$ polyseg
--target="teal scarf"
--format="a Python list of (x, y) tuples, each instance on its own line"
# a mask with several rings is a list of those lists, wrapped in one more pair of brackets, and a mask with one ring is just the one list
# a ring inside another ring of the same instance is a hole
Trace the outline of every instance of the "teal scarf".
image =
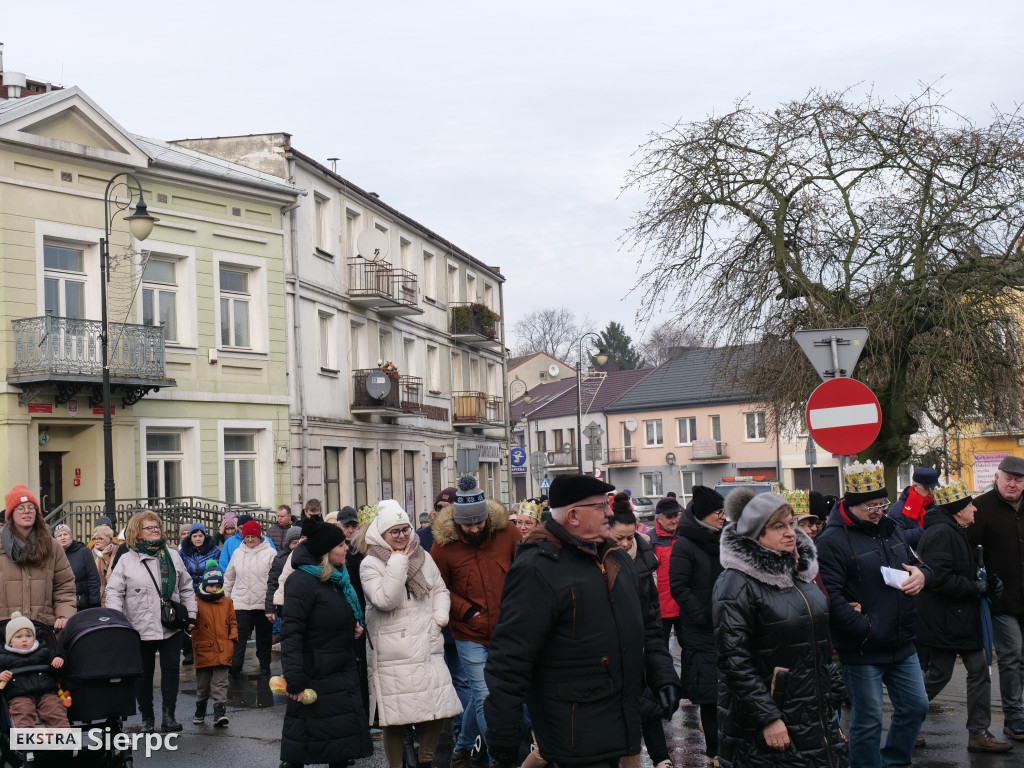
[(158, 557), (162, 597), (164, 601), (171, 601), (177, 581), (177, 575), (172, 565), (169, 553), (166, 546), (166, 539), (162, 537), (158, 540), (154, 541), (138, 540), (134, 548), (137, 552)]
[[(334, 569), (329, 579), (337, 592), (340, 586), (343, 595), (354, 613), (357, 623), (365, 626), (364, 614), (345, 568)], [(323, 569), (319, 566), (305, 565), (299, 565), (299, 569), (320, 579)]]

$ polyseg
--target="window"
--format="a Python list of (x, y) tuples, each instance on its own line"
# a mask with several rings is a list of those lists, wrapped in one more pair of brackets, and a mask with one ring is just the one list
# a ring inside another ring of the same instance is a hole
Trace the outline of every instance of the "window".
[(368, 451), (365, 449), (353, 449), (353, 472), (355, 504), (357, 508), (368, 504), (367, 475), (367, 455)]
[(645, 421), (645, 447), (659, 447), (663, 445), (662, 423), (661, 419)]
[(413, 377), (417, 375), (418, 368), (416, 364), (415, 343), (415, 339), (407, 338), (403, 340), (403, 363), (404, 367), (402, 372)]
[(696, 440), (696, 418), (689, 417), (677, 419), (678, 433), (678, 444), (683, 445), (689, 444)]
[(366, 369), (368, 363), (366, 337), (366, 324), (359, 322), (351, 322), (350, 327), (350, 363), (353, 370)]
[(178, 342), (177, 303), (178, 289), (176, 275), (176, 262), (172, 260), (150, 258), (143, 273), (142, 292), (142, 321), (144, 325), (163, 327), (165, 341)]
[(642, 495), (649, 497), (658, 497), (662, 496), (662, 476), (660, 472), (652, 473), (641, 473), (641, 479)]
[(465, 300), (468, 302), (477, 302), (476, 276), (467, 272), (466, 279), (466, 295)]
[(257, 454), (256, 447), (256, 433), (249, 431), (225, 431), (223, 436), (224, 456), (224, 475), (225, 501), (230, 504), (257, 503), (256, 480), (256, 471)]
[(379, 332), (378, 359), (387, 362), (389, 361), (394, 362), (393, 354), (394, 350), (391, 331), (381, 330)]
[(680, 471), (682, 484), (683, 498), (681, 502), (684, 506), (692, 499), (693, 491), (693, 486), (702, 484), (703, 477), (703, 473), (699, 471), (695, 472), (689, 471)]
[(417, 522), (415, 498), (416, 494), (415, 476), (416, 452), (410, 451), (404, 451), (404, 458), (405, 510), (408, 514), (411, 521)]
[(70, 247), (44, 244), (44, 275), (45, 315), (72, 318), (85, 318), (85, 288), (86, 280), (84, 251)]
[(436, 346), (428, 345), (426, 350), (427, 360), (427, 374), (428, 378), (427, 385), (428, 390), (432, 392), (440, 392), (441, 388), (441, 382), (439, 356), (439, 348)]
[(403, 237), (399, 237), (399, 243), (400, 247), (399, 251), (400, 255), (401, 268), (411, 272), (414, 272), (414, 266), (412, 262), (413, 251), (411, 242)]
[(547, 452), (546, 432), (542, 430), (538, 430), (537, 435), (537, 450), (540, 452)]
[(320, 369), (325, 372), (336, 373), (338, 369), (336, 357), (335, 329), (335, 314), (318, 310), (318, 356)]
[(447, 269), (447, 302), (454, 303), (459, 301), (459, 293), (458, 266), (448, 262)]
[(423, 251), (423, 269), (424, 295), (429, 298), (436, 298), (436, 276), (435, 255), (427, 251)]
[(631, 437), (632, 433), (626, 426), (625, 422), (622, 423), (623, 445), (623, 460), (630, 461), (633, 459), (633, 449), (631, 445)]
[(322, 255), (331, 256), (330, 239), (330, 210), (329, 199), (320, 195), (315, 195), (315, 248)]
[(719, 415), (714, 415), (709, 417), (709, 422), (711, 438), (717, 442), (721, 442), (721, 419)]
[(220, 306), (220, 339), (222, 347), (251, 348), (250, 321), (251, 296), (249, 287), (250, 274), (247, 270), (221, 265), (219, 272)]
[(346, 208), (345, 239), (345, 251), (348, 258), (352, 258), (357, 255), (356, 240), (361, 228), (359, 221), (361, 217), (361, 213)]
[(471, 391), (479, 392), (481, 390), (480, 371), (479, 360), (471, 356), (470, 361), (470, 384), (469, 384)]
[(745, 413), (746, 429), (746, 439), (750, 441), (766, 439), (765, 412)]
[(324, 492), (323, 496), (328, 510), (341, 509), (340, 475), (341, 448), (325, 447), (324, 452)]
[(148, 504), (157, 504), (159, 499), (170, 497), (180, 497), (184, 495), (182, 482), (184, 457), (182, 446), (182, 434), (180, 430), (170, 431), (145, 431), (147, 486)]
[(451, 387), (452, 391), (462, 391), (464, 384), (462, 354), (458, 352), (453, 352), (451, 359), (451, 370), (452, 382)]
[(393, 465), (395, 451), (381, 450), (380, 455), (381, 489), (381, 498), (386, 499), (394, 499), (394, 492), (393, 473), (394, 469)]
[(493, 286), (485, 282), (484, 285), (484, 299), (483, 303), (489, 308), (493, 310), (497, 310), (494, 304), (494, 295)]
[(562, 452), (564, 443), (563, 434), (563, 430), (559, 429), (552, 430), (552, 449), (556, 452)]

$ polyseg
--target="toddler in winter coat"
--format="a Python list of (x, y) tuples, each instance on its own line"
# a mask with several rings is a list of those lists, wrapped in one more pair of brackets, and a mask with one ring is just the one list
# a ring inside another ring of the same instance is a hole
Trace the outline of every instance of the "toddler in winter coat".
[(237, 622), (232, 601), (224, 592), (224, 576), (219, 567), (217, 560), (210, 560), (203, 575), (200, 587), (197, 591), (197, 616), (192, 638), (197, 685), (196, 711), (192, 723), (199, 725), (204, 724), (209, 700), (212, 693), (213, 701), (214, 727), (225, 727), (229, 723), (226, 713), (228, 674), (237, 634)]
[(5, 685), (3, 692), (8, 704), (12, 726), (16, 728), (35, 728), (37, 713), (47, 727), (69, 728), (68, 716), (57, 694), (56, 676), (43, 672), (17, 673), (16, 669), (31, 666), (50, 665), (54, 670), (62, 667), (65, 660), (38, 642), (32, 621), (15, 610), (6, 628), (6, 643), (0, 655), (0, 679)]

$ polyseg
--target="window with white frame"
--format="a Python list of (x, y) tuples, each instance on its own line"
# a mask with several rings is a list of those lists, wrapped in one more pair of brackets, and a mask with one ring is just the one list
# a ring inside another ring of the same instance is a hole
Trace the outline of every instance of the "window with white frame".
[(379, 330), (378, 360), (394, 362), (394, 356), (393, 335), (390, 331), (384, 330)]
[(331, 255), (330, 240), (330, 203), (328, 198), (317, 193), (314, 198), (315, 210), (315, 248), (323, 255)]
[(460, 301), (459, 288), (459, 282), (458, 277), (459, 273), (458, 266), (448, 262), (447, 269), (447, 300), (450, 304)]
[(177, 261), (172, 259), (150, 257), (144, 269), (141, 289), (142, 321), (144, 325), (163, 327), (165, 341), (174, 343), (179, 341), (178, 326), (178, 297), (179, 289), (177, 277)]
[(497, 308), (494, 303), (494, 292), (493, 287), (491, 284), (484, 282), (484, 299), (483, 303), (489, 308), (496, 311)]
[(61, 245), (44, 243), (44, 309), (47, 316), (74, 318), (85, 318), (85, 289), (87, 278), (85, 271), (85, 255), (82, 249)]
[(697, 438), (696, 434), (697, 430), (697, 419), (694, 417), (686, 417), (677, 419), (678, 437), (678, 444), (683, 445), (691, 444)]
[(440, 392), (441, 388), (441, 377), (440, 364), (439, 360), (440, 356), (438, 347), (428, 344), (426, 349), (428, 382), (428, 390), (434, 392)]
[(348, 258), (352, 258), (357, 255), (356, 242), (357, 237), (361, 230), (361, 226), (360, 222), (361, 214), (351, 209), (346, 209), (345, 234), (345, 253)]
[(250, 285), (252, 276), (249, 270), (238, 266), (221, 264), (218, 277), (220, 317), (220, 343), (222, 347), (229, 348), (250, 349), (252, 345), (251, 322), (252, 295)]
[(477, 302), (476, 276), (471, 273), (467, 273), (466, 278), (466, 302)]
[(404, 237), (399, 237), (399, 243), (400, 247), (399, 249), (401, 268), (411, 272), (415, 271), (412, 261), (413, 253), (412, 242)]
[(223, 436), (223, 456), (225, 501), (230, 504), (256, 503), (258, 499), (257, 491), (256, 472), (258, 457), (256, 432), (249, 430), (225, 430)]
[(403, 339), (403, 365), (402, 372), (413, 377), (418, 375), (418, 369), (416, 357), (416, 340), (412, 338)]
[(681, 503), (685, 506), (692, 498), (693, 494), (693, 486), (702, 484), (703, 473), (699, 471), (686, 471), (680, 470), (683, 498)]
[(436, 285), (437, 281), (435, 255), (425, 250), (423, 252), (423, 269), (424, 295), (429, 298), (436, 299)]
[(329, 373), (336, 373), (338, 369), (336, 356), (335, 319), (335, 313), (318, 310), (318, 352), (319, 366), (322, 371)]
[(718, 415), (713, 415), (709, 417), (710, 436), (713, 440), (720, 442), (722, 438), (721, 431), (721, 417)]
[(663, 445), (662, 419), (648, 420), (644, 421), (645, 427), (645, 447), (659, 447)]
[(662, 474), (659, 472), (653, 472), (651, 473), (641, 473), (641, 479), (642, 495), (649, 497), (658, 497), (662, 496)]
[(464, 386), (463, 369), (463, 358), (461, 352), (452, 352), (451, 359), (451, 385), (452, 391), (461, 391)]
[(766, 440), (765, 412), (753, 412), (745, 414), (746, 432), (746, 440), (751, 441)]
[(145, 431), (147, 495), (150, 504), (156, 504), (158, 499), (184, 496), (183, 484), (185, 457), (183, 446), (183, 431), (179, 429), (163, 429), (151, 428)]
[(350, 364), (352, 369), (365, 369), (368, 364), (366, 336), (367, 332), (365, 323), (357, 322), (350, 322), (350, 340), (349, 344)]

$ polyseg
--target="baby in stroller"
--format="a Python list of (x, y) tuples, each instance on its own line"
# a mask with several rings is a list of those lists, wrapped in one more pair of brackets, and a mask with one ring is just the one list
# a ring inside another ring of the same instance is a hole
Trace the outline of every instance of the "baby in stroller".
[(7, 701), (12, 725), (17, 728), (35, 728), (37, 715), (47, 727), (69, 728), (69, 720), (65, 709), (57, 694), (58, 688), (55, 674), (39, 671), (13, 675), (11, 670), (26, 667), (49, 666), (56, 670), (63, 666), (64, 660), (37, 640), (35, 627), (31, 621), (15, 610), (6, 626), (6, 645), (0, 653), (0, 680), (5, 686), (3, 694)]

